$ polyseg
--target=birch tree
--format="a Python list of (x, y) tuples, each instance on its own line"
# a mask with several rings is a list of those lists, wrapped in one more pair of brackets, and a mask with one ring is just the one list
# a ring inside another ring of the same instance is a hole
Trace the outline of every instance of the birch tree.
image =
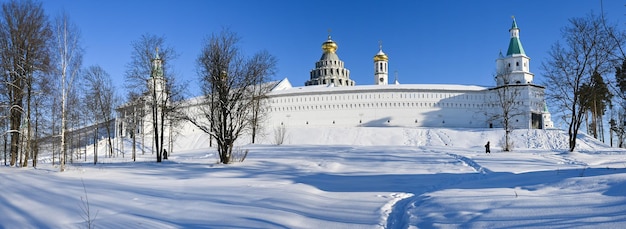
[(64, 172), (66, 162), (68, 145), (66, 144), (68, 128), (68, 96), (74, 88), (75, 80), (79, 73), (82, 63), (83, 50), (80, 45), (81, 33), (79, 29), (70, 19), (69, 14), (63, 13), (56, 17), (54, 27), (54, 52), (56, 63), (56, 73), (61, 80), (60, 84), (61, 94), (61, 130), (60, 137), (61, 143), (60, 170)]
[[(103, 69), (99, 66), (89, 66), (84, 72), (83, 78), (84, 84), (84, 97), (85, 103), (89, 104), (94, 109), (90, 111), (93, 115), (94, 125), (98, 126), (104, 122), (107, 134), (108, 156), (113, 157), (113, 146), (112, 139), (113, 131), (108, 123), (113, 119), (113, 113), (115, 102), (115, 90), (110, 75)], [(97, 155), (94, 153), (94, 164), (97, 164)]]

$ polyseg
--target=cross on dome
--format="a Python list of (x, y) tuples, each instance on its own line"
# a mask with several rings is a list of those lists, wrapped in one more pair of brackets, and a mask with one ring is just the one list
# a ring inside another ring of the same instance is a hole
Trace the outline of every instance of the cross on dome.
[(388, 57), (382, 50), (382, 40), (379, 40), (379, 52), (374, 56), (374, 60), (375, 62), (380, 61), (388, 61)]

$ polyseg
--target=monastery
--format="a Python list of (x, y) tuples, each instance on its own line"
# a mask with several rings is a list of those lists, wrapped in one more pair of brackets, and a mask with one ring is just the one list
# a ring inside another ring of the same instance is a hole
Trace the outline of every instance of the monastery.
[[(310, 76), (303, 86), (294, 87), (287, 78), (272, 84), (272, 88), (267, 95), (269, 110), (263, 127), (266, 131), (281, 127), (297, 128), (318, 127), (433, 127), (456, 128), (503, 128), (502, 116), (504, 108), (503, 103), (507, 103), (510, 126), (516, 129), (533, 129), (554, 128), (544, 98), (544, 87), (533, 83), (534, 74), (529, 71), (530, 58), (525, 54), (519, 36), (519, 29), (514, 18), (510, 33), (510, 42), (506, 55), (500, 54), (496, 61), (496, 87), (432, 84), (400, 84), (396, 80), (390, 84), (388, 70), (389, 59), (380, 46), (373, 58), (373, 85), (358, 85), (350, 77), (350, 72), (337, 54), (338, 44), (329, 37), (322, 45), (322, 56), (310, 72)], [(137, 106), (145, 106), (150, 99), (146, 98), (139, 103), (130, 103), (117, 108), (117, 116), (115, 123), (117, 138), (132, 137), (134, 133), (144, 135), (144, 129), (150, 125), (147, 117), (137, 117)], [(165, 98), (163, 87), (165, 82), (161, 69), (161, 61), (158, 54), (153, 61), (153, 74), (147, 82), (159, 101)], [(180, 127), (182, 134), (200, 131), (189, 122)], [(131, 120), (144, 120), (133, 126)], [(167, 132), (172, 132), (171, 125)]]
[(322, 56), (315, 64), (315, 68), (310, 71), (310, 79), (305, 82), (304, 86), (294, 87), (287, 78), (279, 82), (268, 95), (271, 108), (267, 124), (269, 128), (282, 125), (292, 127), (323, 126), (377, 126), (476, 128), (491, 128), (502, 127), (502, 98), (510, 99), (510, 123), (513, 128), (530, 129), (552, 128), (553, 124), (544, 99), (544, 87), (533, 83), (534, 74), (529, 71), (530, 58), (526, 55), (519, 37), (519, 29), (514, 18), (510, 31), (510, 42), (506, 55), (500, 54), (496, 62), (496, 87), (456, 85), (426, 84), (400, 84), (396, 81), (389, 84), (388, 64), (390, 60), (381, 47), (373, 59), (373, 85), (356, 86), (355, 81), (350, 79), (350, 72), (336, 53), (338, 46), (330, 37), (322, 44)]

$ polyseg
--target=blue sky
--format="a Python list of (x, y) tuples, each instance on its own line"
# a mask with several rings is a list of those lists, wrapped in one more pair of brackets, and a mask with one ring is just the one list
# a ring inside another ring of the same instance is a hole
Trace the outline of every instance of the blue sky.
[[(131, 54), (131, 43), (145, 33), (165, 36), (168, 43), (181, 54), (173, 64), (177, 75), (190, 83), (189, 92), (197, 93), (196, 61), (204, 38), (227, 27), (242, 37), (240, 45), (243, 51), (250, 55), (261, 50), (267, 50), (278, 58), (278, 72), (274, 79), (288, 78), (294, 86), (301, 86), (309, 77), (309, 72), (322, 54), (321, 45), (326, 39), (330, 28), (333, 40), (339, 44), (337, 53), (351, 72), (351, 77), (359, 85), (373, 84), (373, 57), (378, 51), (378, 42), (382, 40), (384, 52), (389, 56), (390, 82), (396, 71), (401, 84), (456, 84), (494, 86), (495, 59), (500, 51), (506, 53), (510, 36), (508, 31), (514, 14), (520, 29), (520, 37), (527, 55), (531, 58), (530, 69), (535, 75), (535, 82), (543, 82), (540, 64), (546, 60), (549, 47), (560, 38), (560, 30), (573, 17), (582, 17), (592, 12), (600, 14), (600, 0), (552, 1), (533, 0), (525, 1), (462, 1), (458, 0), (354, 1), (175, 1), (170, 0), (130, 1), (111, 0), (107, 1), (54, 0), (42, 2), (46, 11), (52, 18), (64, 10), (80, 28), (85, 49), (84, 66), (100, 65), (112, 76), (119, 90), (123, 90), (124, 73)], [(626, 20), (626, 1), (604, 0), (604, 10), (608, 19), (623, 28)]]

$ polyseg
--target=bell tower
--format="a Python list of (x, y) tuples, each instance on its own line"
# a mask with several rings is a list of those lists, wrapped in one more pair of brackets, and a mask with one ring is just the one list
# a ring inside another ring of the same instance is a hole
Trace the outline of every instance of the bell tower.
[(374, 59), (374, 84), (377, 85), (387, 85), (389, 84), (388, 79), (388, 57), (382, 50), (382, 42), (379, 42), (379, 52), (375, 55), (373, 59)]
[(513, 17), (512, 27), (509, 29), (510, 35), (510, 41), (506, 56), (503, 56), (501, 52), (498, 59), (496, 60), (497, 64), (496, 69), (497, 74), (496, 77), (497, 86), (500, 86), (516, 84), (532, 84), (534, 74), (529, 71), (529, 66), (530, 58), (526, 55), (520, 40), (519, 35), (520, 30), (517, 25), (515, 18)]
[(164, 77), (163, 66), (163, 62), (159, 55), (159, 50), (157, 47), (155, 57), (150, 61), (152, 62), (150, 78), (147, 80), (148, 86), (150, 90), (150, 96), (154, 99), (157, 104), (162, 104), (167, 99), (166, 82)]

